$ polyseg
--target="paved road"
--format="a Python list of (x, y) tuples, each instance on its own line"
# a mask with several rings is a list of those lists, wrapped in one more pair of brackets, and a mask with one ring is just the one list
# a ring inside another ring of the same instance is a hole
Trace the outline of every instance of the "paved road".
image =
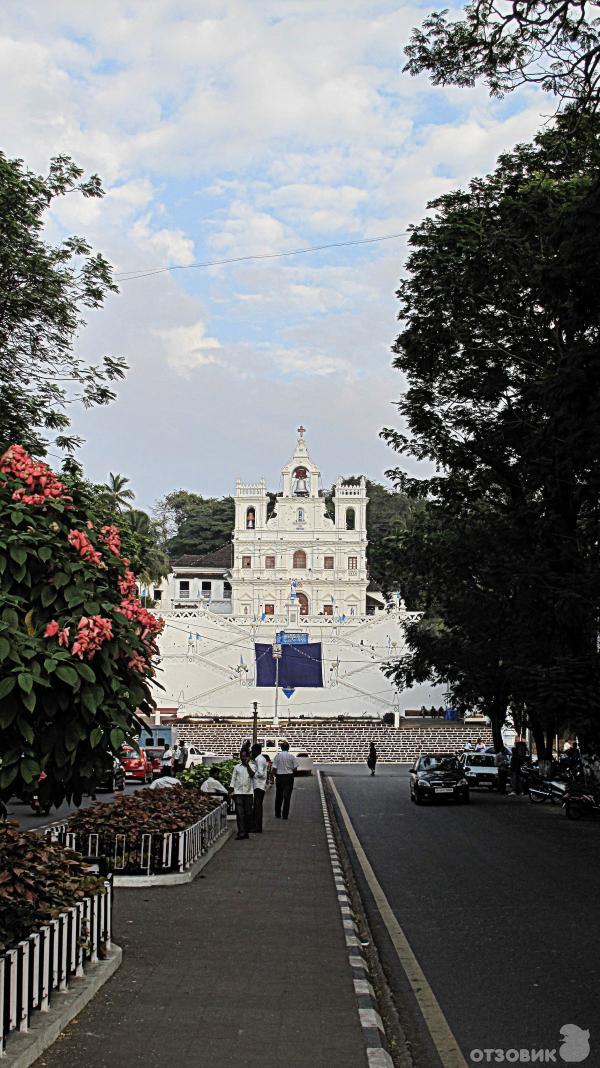
[[(560, 1027), (570, 1023), (591, 1031), (591, 1052), (585, 1066), (600, 1065), (600, 958), (597, 941), (600, 874), (600, 821), (569, 822), (560, 809), (531, 805), (527, 799), (472, 791), (470, 806), (416, 806), (410, 803), (407, 768), (380, 766), (374, 779), (361, 767), (339, 766), (328, 769), (376, 876), (430, 984), (467, 1061), (472, 1049), (556, 1049), (561, 1045)], [(431, 1068), (440, 1064), (398, 958), (364, 879), (358, 878), (374, 934), (418, 1067)]]
[[(77, 806), (65, 802), (58, 808), (53, 808), (48, 816), (37, 815), (33, 813), (29, 805), (21, 802), (13, 798), (7, 805), (9, 819), (17, 820), (23, 830), (39, 829), (47, 825), (61, 821), (77, 810)], [(104, 792), (98, 792), (97, 797), (98, 803), (109, 802), (120, 796), (120, 791), (115, 794)], [(131, 793), (140, 788), (141, 783), (127, 782), (125, 786), (125, 794)], [(81, 807), (85, 808), (94, 803), (87, 796), (82, 799)]]

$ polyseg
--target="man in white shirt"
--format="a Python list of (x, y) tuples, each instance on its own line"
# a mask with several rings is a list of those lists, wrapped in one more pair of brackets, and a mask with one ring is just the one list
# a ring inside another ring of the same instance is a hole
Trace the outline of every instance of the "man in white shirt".
[(248, 752), (244, 749), (240, 752), (240, 762), (234, 767), (230, 784), (230, 793), (233, 794), (238, 829), (237, 840), (249, 839), (249, 831), (252, 819), (253, 807), (253, 780), (255, 776), (255, 767), (250, 761)]
[(165, 746), (161, 759), (162, 771), (163, 776), (167, 775), (172, 776), (174, 775), (174, 753), (171, 746)]
[(281, 749), (273, 759), (272, 767), (275, 778), (276, 791), (275, 802), (275, 814), (276, 818), (288, 819), (291, 799), (294, 783), (294, 775), (298, 768), (297, 758), (289, 752), (289, 743), (285, 740), (281, 745)]
[(228, 797), (228, 790), (220, 780), (220, 773), (219, 768), (211, 768), (211, 772), (207, 778), (202, 784), (200, 788), (201, 792), (211, 795), (216, 795), (223, 796), (224, 798)]
[(267, 785), (268, 767), (268, 763), (266, 759), (262, 754), (262, 746), (259, 742), (252, 746), (251, 755), (256, 771), (253, 781), (253, 814), (252, 829), (253, 833), (262, 833), (263, 827), (263, 803)]

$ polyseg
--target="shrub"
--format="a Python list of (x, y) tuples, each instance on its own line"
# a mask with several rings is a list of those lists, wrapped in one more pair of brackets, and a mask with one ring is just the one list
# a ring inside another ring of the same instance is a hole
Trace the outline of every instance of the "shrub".
[(181, 831), (199, 820), (220, 803), (219, 800), (202, 793), (196, 788), (185, 789), (174, 787), (151, 790), (146, 788), (131, 795), (116, 798), (113, 803), (99, 804), (80, 810), (69, 819), (69, 831), (85, 834), (93, 833), (111, 837), (117, 834), (126, 834), (131, 841), (139, 840), (144, 833), (161, 833)]
[(213, 769), (218, 768), (220, 772), (220, 780), (224, 786), (228, 787), (230, 782), (233, 769), (239, 761), (237, 757), (229, 760), (212, 765), (194, 765), (176, 776), (185, 787), (200, 787), (206, 780), (210, 776)]
[[(102, 773), (125, 740), (135, 745), (140, 726), (135, 710), (150, 711), (154, 704), (149, 687), (162, 621), (143, 608), (137, 596), (136, 580), (122, 549), (122, 535), (116, 526), (99, 519), (92, 495), (80, 480), (62, 481), (43, 463), (33, 461), (23, 448), (14, 444), (0, 458), (0, 591), (3, 606), (0, 612), (0, 797), (16, 796), (26, 798), (37, 790), (42, 800), (58, 802), (72, 795), (78, 804), (83, 793)], [(37, 785), (42, 770), (47, 777)]]
[(15, 822), (0, 823), (0, 953), (11, 947), (87, 895), (104, 891), (104, 881), (88, 872), (78, 854), (30, 834), (21, 832)]

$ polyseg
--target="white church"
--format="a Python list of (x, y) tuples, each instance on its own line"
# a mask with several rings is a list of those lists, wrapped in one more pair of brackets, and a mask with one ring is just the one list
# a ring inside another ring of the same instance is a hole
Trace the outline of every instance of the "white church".
[[(265, 482), (236, 482), (235, 525), (231, 543), (216, 552), (183, 556), (172, 562), (172, 573), (155, 592), (166, 625), (160, 640), (157, 705), (181, 716), (237, 718), (247, 714), (255, 700), (266, 718), (275, 712), (304, 719), (347, 717), (381, 720), (381, 714), (439, 701), (439, 692), (424, 686), (400, 694), (381, 669), (404, 650), (404, 623), (410, 615), (398, 597), (388, 605), (380, 593), (370, 588), (367, 567), (367, 496), (365, 480), (348, 482), (338, 477), (330, 506), (321, 487), (321, 471), (311, 459), (301, 425), (292, 459), (283, 467), (281, 488), (274, 500), (267, 494)], [(284, 658), (275, 668), (271, 650), (284, 642)]]

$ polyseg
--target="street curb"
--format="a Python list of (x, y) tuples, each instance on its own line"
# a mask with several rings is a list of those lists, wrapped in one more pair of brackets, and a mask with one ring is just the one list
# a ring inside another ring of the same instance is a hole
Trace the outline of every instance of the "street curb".
[(70, 988), (65, 991), (53, 992), (48, 1012), (35, 1011), (32, 1015), (28, 1032), (11, 1034), (7, 1040), (6, 1056), (2, 1058), (3, 1068), (29, 1068), (53, 1044), (68, 1025), (85, 1007), (117, 970), (122, 961), (122, 949), (113, 943), (105, 959), (94, 964), (87, 965), (83, 977), (72, 979)]
[(321, 771), (317, 768), (317, 776), (326, 835), (335, 887), (343, 925), (349, 965), (351, 970), (360, 1024), (362, 1029), (369, 1068), (394, 1068), (393, 1061), (389, 1053), (384, 1029), (373, 987), (370, 981), (367, 961), (363, 954), (357, 926), (354, 921), (348, 889), (339, 857), (330, 819), (322, 781)]
[(135, 887), (173, 886), (190, 883), (225, 844), (233, 834), (233, 827), (228, 827), (226, 831), (218, 838), (204, 855), (199, 858), (187, 871), (148, 876), (122, 875), (113, 875), (113, 886), (130, 888)]

